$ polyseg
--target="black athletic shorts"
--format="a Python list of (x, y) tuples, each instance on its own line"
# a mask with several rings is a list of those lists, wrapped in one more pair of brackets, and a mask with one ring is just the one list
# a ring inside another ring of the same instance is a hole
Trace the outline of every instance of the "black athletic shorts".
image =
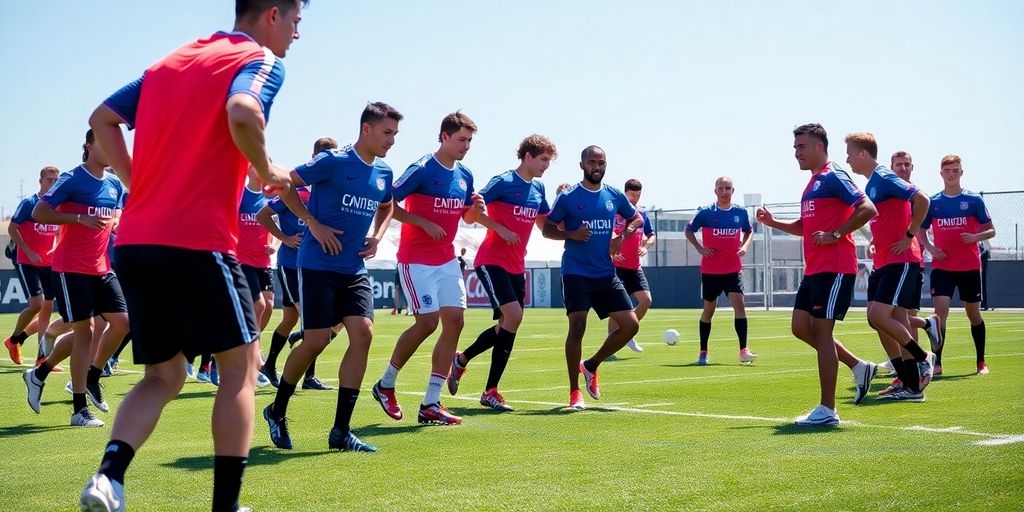
[(726, 274), (711, 274), (701, 273), (701, 279), (702, 297), (704, 301), (715, 302), (722, 293), (727, 294), (736, 293), (743, 294), (742, 280), (740, 271)]
[(277, 270), (278, 279), (281, 285), (282, 289), (281, 297), (283, 306), (288, 307), (292, 307), (300, 303), (299, 296), (300, 293), (298, 275), (298, 270), (295, 268), (279, 266)]
[(816, 318), (843, 320), (851, 302), (857, 274), (841, 274), (825, 272), (806, 276), (801, 280), (796, 297), (794, 309), (806, 311)]
[(633, 305), (623, 284), (617, 276), (593, 277), (563, 274), (561, 278), (563, 300), (567, 313), (582, 312), (589, 311), (592, 307), (600, 319), (606, 319), (610, 313), (633, 310)]
[(642, 268), (638, 269), (629, 269), (616, 267), (616, 275), (622, 282), (627, 294), (631, 296), (635, 293), (642, 291), (651, 291), (644, 272)]
[(273, 270), (270, 268), (262, 268), (241, 264), (242, 270), (248, 285), (252, 300), (255, 302), (263, 291), (267, 291), (274, 292)]
[(892, 263), (875, 270), (869, 275), (867, 297), (868, 302), (877, 302), (907, 309), (916, 309), (919, 305), (920, 280), (921, 268), (919, 263)]
[(28, 297), (35, 297), (42, 294), (45, 300), (49, 301), (55, 299), (53, 284), (51, 274), (51, 266), (41, 267), (25, 264), (17, 264), (16, 262), (15, 267), (24, 290)]
[(170, 360), (180, 351), (189, 359), (204, 353), (216, 354), (258, 340), (258, 333), (253, 304), (246, 279), (236, 258), (230, 254), (154, 245), (115, 246), (116, 260), (115, 269), (122, 283), (127, 302), (133, 342), (134, 362), (144, 364), (156, 364)]
[(501, 318), (500, 306), (513, 302), (518, 302), (520, 306), (524, 308), (526, 289), (525, 273), (511, 274), (502, 267), (495, 265), (484, 265), (476, 268), (476, 273), (488, 296), (493, 309), (493, 316), (494, 320)]
[(59, 313), (64, 322), (69, 323), (85, 320), (107, 313), (122, 313), (127, 311), (125, 298), (117, 276), (112, 272), (102, 275), (93, 275), (76, 273), (52, 272), (53, 286)]
[(921, 306), (921, 296), (923, 288), (924, 282), (924, 274), (923, 269), (918, 272), (918, 276), (917, 281), (914, 287), (915, 288), (913, 300), (910, 303), (912, 306), (906, 309), (916, 310), (920, 310)]
[(303, 329), (320, 329), (333, 327), (349, 316), (362, 316), (370, 319), (374, 318), (372, 289), (367, 274), (352, 275), (329, 271), (308, 269), (299, 269), (299, 283), (302, 298), (300, 304)]
[(932, 269), (930, 274), (931, 296), (944, 296), (952, 298), (954, 289), (958, 289), (960, 300), (965, 303), (982, 302), (982, 281), (981, 270), (963, 271), (951, 271), (940, 269)]

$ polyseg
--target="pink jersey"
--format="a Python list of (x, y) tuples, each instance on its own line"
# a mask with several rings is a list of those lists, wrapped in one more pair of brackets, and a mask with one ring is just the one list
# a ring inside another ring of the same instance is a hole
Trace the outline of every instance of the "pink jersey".
[(525, 272), (525, 257), (528, 243), (538, 216), (548, 215), (549, 209), (543, 184), (537, 179), (526, 181), (515, 171), (508, 171), (493, 178), (480, 192), (486, 203), (488, 217), (518, 235), (520, 243), (510, 246), (494, 230), (488, 230), (484, 240), (479, 248), (474, 262), (474, 266), (493, 265), (501, 267), (511, 274), (521, 274)]
[(17, 254), (17, 264), (22, 265), (30, 265), (40, 267), (49, 267), (52, 263), (52, 256), (56, 248), (59, 225), (51, 225), (36, 223), (31, 216), (35, 206), (40, 200), (39, 196), (34, 194), (22, 200), (10, 222), (17, 224), (17, 230), (27, 246), (42, 259), (38, 262), (32, 262), (24, 251), (19, 250)]
[(397, 262), (409, 264), (441, 265), (455, 258), (454, 241), (461, 217), (471, 203), (471, 197), (474, 191), (472, 173), (458, 161), (453, 169), (449, 169), (440, 164), (433, 155), (426, 155), (408, 168), (405, 172), (393, 185), (393, 196), (396, 201), (405, 201), (404, 209), (410, 213), (434, 223), (445, 231), (445, 236), (435, 241), (421, 228), (410, 223), (403, 223), (397, 257)]
[(260, 192), (254, 192), (245, 187), (238, 214), (239, 224), (239, 238), (237, 246), (237, 257), (240, 263), (258, 268), (271, 268), (271, 257), (267, 252), (267, 247), (271, 242), (271, 234), (257, 221), (257, 214), (269, 200)]
[(951, 271), (972, 271), (981, 269), (981, 262), (978, 244), (974, 242), (966, 243), (961, 238), (962, 234), (976, 234), (991, 227), (992, 221), (981, 195), (966, 190), (956, 196), (948, 196), (940, 192), (932, 196), (929, 211), (921, 229), (931, 228), (934, 245), (947, 254), (943, 260), (932, 259), (933, 268)]
[[(644, 209), (636, 206), (636, 210), (641, 214), (643, 221), (642, 227), (623, 240), (621, 251), (623, 258), (621, 261), (612, 260), (615, 267), (633, 270), (639, 270), (641, 266), (641, 262), (639, 254), (639, 250), (644, 240), (655, 232), (653, 227)], [(619, 215), (616, 215), (614, 229), (614, 234), (620, 234), (625, 231), (628, 221)]]
[(876, 206), (877, 214), (869, 223), (875, 252), (873, 262), (875, 270), (893, 263), (922, 263), (920, 245), (916, 239), (912, 240), (910, 249), (900, 254), (892, 253), (890, 247), (894, 244), (905, 239), (912, 217), (911, 199), (917, 192), (917, 187), (905, 181), (886, 167), (879, 165), (872, 174), (866, 186), (868, 196)]
[(852, 233), (848, 233), (837, 241), (827, 245), (815, 245), (813, 236), (816, 231), (832, 233), (848, 220), (853, 213), (854, 207), (864, 200), (864, 195), (851, 180), (848, 174), (833, 162), (827, 162), (823, 168), (812, 176), (802, 195), (801, 213), (805, 267), (805, 275), (812, 275), (820, 273), (856, 274), (858, 269), (857, 253)]
[(61, 213), (70, 213), (96, 217), (108, 221), (104, 228), (98, 229), (77, 223), (61, 225), (56, 249), (53, 255), (52, 271), (96, 275), (103, 275), (111, 271), (108, 246), (115, 219), (120, 216), (125, 192), (120, 180), (113, 173), (105, 172), (101, 178), (94, 177), (83, 165), (62, 174), (42, 199)]
[(742, 262), (738, 252), (742, 244), (743, 234), (751, 232), (748, 212), (742, 207), (734, 205), (727, 209), (719, 208), (717, 203), (701, 209), (687, 225), (686, 230), (694, 233), (699, 229), (701, 233), (701, 242), (704, 247), (715, 251), (711, 256), (703, 256), (701, 260), (701, 273), (717, 275), (736, 273), (742, 271)]

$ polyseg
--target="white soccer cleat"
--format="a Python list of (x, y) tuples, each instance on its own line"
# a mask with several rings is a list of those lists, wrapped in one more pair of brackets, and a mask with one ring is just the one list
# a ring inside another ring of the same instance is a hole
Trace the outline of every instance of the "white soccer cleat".
[(80, 497), (80, 511), (85, 512), (125, 512), (123, 486), (102, 474), (96, 474), (88, 482)]
[(70, 426), (95, 427), (101, 427), (105, 425), (103, 421), (97, 418), (93, 415), (88, 407), (84, 407), (71, 417)]
[(854, 404), (858, 405), (863, 402), (870, 390), (870, 384), (877, 374), (878, 366), (871, 362), (863, 361), (852, 369), (855, 380), (855, 387)]
[(929, 316), (929, 326), (925, 331), (931, 343), (931, 352), (940, 352), (944, 345), (945, 340), (942, 334), (942, 330), (939, 324), (940, 318), (936, 315)]
[(23, 376), (27, 389), (27, 400), (30, 407), (35, 413), (39, 414), (41, 411), (41, 395), (46, 382), (41, 382), (34, 376), (34, 369), (31, 369), (24, 372)]
[(752, 352), (748, 349), (744, 349), (740, 351), (739, 360), (740, 364), (744, 364), (748, 365), (754, 363), (758, 357), (757, 354)]
[(819, 405), (808, 414), (800, 416), (795, 419), (795, 424), (803, 426), (838, 426), (841, 421), (837, 412), (823, 405)]
[(635, 339), (630, 339), (626, 346), (631, 350), (635, 352), (639, 353), (644, 351), (644, 348), (635, 341)]

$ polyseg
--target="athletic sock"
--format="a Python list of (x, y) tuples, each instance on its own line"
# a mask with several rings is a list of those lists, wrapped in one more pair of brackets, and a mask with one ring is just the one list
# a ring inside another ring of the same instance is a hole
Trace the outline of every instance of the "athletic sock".
[(208, 353), (203, 353), (201, 356), (201, 362), (200, 367), (205, 369), (208, 373), (210, 370), (210, 366), (212, 359), (212, 355)]
[(904, 386), (916, 393), (921, 391), (920, 388), (920, 374), (918, 365), (916, 361), (908, 360), (904, 360), (904, 366), (906, 369), (907, 378), (904, 382)]
[(282, 418), (286, 417), (287, 409), (290, 398), (294, 393), (296, 388), (296, 384), (287, 382), (283, 377), (279, 381), (279, 386), (276, 393), (272, 412), (276, 418)]
[(84, 408), (87, 407), (86, 398), (84, 393), (73, 393), (73, 413), (76, 414)]
[(389, 361), (388, 367), (386, 369), (380, 380), (380, 386), (386, 388), (394, 388), (396, 384), (398, 374), (400, 370), (394, 363)]
[(272, 338), (269, 350), (264, 366), (271, 368), (276, 368), (277, 357), (287, 342), (287, 335), (282, 335), (275, 331), (272, 335)]
[(90, 365), (87, 375), (86, 383), (91, 385), (94, 384), (98, 384), (102, 373), (102, 369), (97, 368), (94, 366)]
[(584, 368), (588, 371), (592, 373), (597, 371), (598, 365), (593, 362), (589, 359), (585, 360), (584, 360), (582, 364)]
[(350, 421), (359, 393), (358, 389), (339, 387), (334, 428), (342, 430), (346, 435), (350, 429)]
[(44, 382), (47, 377), (53, 369), (53, 365), (48, 361), (46, 361), (41, 364), (34, 370), (34, 374), (36, 378), (39, 382)]
[(317, 357), (314, 357), (307, 368), (305, 374), (305, 378), (307, 379), (315, 377), (316, 374), (315, 369)]
[(709, 322), (699, 321), (700, 349), (702, 351), (708, 351), (708, 342), (711, 330), (711, 323)]
[(243, 479), (244, 470), (249, 461), (246, 457), (224, 456), (214, 456), (214, 479), (212, 512), (235, 512), (238, 508), (238, 500)]
[(447, 377), (448, 376), (437, 373), (431, 373), (422, 405), (429, 405), (439, 403), (442, 389)]
[(983, 362), (985, 358), (986, 331), (984, 322), (982, 322), (977, 325), (971, 325), (971, 333), (976, 349), (977, 364)]
[(28, 337), (28, 333), (27, 335), (23, 329), (19, 334), (12, 335), (10, 338), (12, 343), (19, 344), (19, 345), (23, 344)]
[(498, 339), (498, 334), (495, 330), (494, 326), (489, 326), (479, 334), (476, 340), (463, 352), (463, 356), (469, 361), (489, 349), (495, 347)]
[(946, 334), (945, 322), (944, 321), (941, 328), (942, 338), (944, 340), (943, 347), (936, 351), (935, 350), (935, 355), (934, 364), (941, 365), (941, 360), (942, 352), (944, 348), (945, 343), (946, 339), (947, 341)]
[(123, 485), (124, 479), (124, 475), (135, 454), (135, 450), (127, 443), (117, 440), (111, 440), (107, 445), (98, 472), (106, 476), (111, 480), (115, 481)]
[(906, 382), (909, 378), (907, 374), (906, 366), (901, 358), (894, 358), (889, 361), (901, 382)]
[(496, 388), (506, 368), (515, 341), (516, 333), (500, 328), (497, 334), (497, 340), (492, 353), (490, 370), (486, 384), (485, 389), (489, 389)]
[[(739, 341), (739, 346), (741, 351), (747, 348), (747, 340), (748, 324), (746, 318), (736, 318), (734, 321), (734, 325)], [(710, 322), (709, 325), (708, 334), (710, 334)], [(704, 347), (702, 350), (706, 350), (706, 341)]]
[(913, 357), (915, 361), (924, 361), (927, 357), (927, 353), (919, 346), (917, 342), (910, 340), (903, 348), (909, 352)]

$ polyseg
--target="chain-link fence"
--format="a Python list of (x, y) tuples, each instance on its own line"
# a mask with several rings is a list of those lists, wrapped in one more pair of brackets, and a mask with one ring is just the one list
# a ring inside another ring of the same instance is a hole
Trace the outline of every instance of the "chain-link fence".
[(983, 198), (996, 229), (996, 236), (987, 242), (991, 260), (1010, 260), (1019, 261), (1024, 260), (1024, 191), (1006, 191), (1004, 192), (980, 192)]

